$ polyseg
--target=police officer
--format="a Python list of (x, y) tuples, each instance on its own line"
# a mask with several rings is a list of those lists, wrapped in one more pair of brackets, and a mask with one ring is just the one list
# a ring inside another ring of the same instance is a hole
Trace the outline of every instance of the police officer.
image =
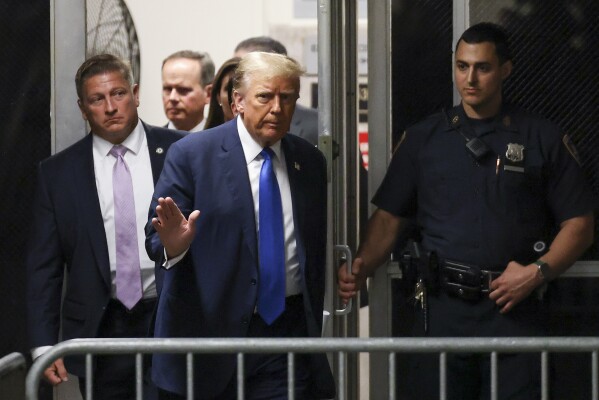
[[(408, 129), (403, 135), (384, 179), (373, 200), (378, 208), (370, 219), (366, 237), (361, 244), (352, 267), (353, 275), (348, 275), (343, 267), (338, 272), (340, 296), (346, 301), (362, 287), (366, 278), (389, 257), (398, 236), (406, 227), (408, 219), (415, 218), (421, 238), (423, 254), (436, 254), (435, 275), (428, 278), (425, 296), (419, 295), (424, 309), (416, 326), (417, 333), (435, 337), (539, 336), (545, 334), (539, 316), (542, 305), (538, 300), (537, 289), (569, 268), (593, 241), (592, 197), (576, 158), (576, 153), (568, 137), (549, 121), (503, 103), (502, 84), (512, 71), (512, 62), (506, 34), (500, 26), (481, 22), (465, 31), (456, 45), (455, 60), (455, 81), (461, 97), (461, 105), (434, 115)], [(449, 354), (447, 369), (448, 399), (477, 399), (490, 397), (490, 357), (473, 354)], [(540, 368), (538, 356), (527, 354), (499, 355), (499, 399), (534, 399), (540, 396)], [(411, 399), (439, 399), (438, 357), (413, 356), (410, 374), (414, 374)], [(550, 231), (556, 235), (548, 242)]]

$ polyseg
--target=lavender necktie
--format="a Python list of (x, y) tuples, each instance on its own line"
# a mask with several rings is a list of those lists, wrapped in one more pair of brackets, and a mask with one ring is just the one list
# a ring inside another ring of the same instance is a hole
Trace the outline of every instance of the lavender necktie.
[(140, 263), (137, 236), (137, 228), (133, 188), (131, 175), (124, 156), (128, 149), (121, 145), (115, 145), (109, 152), (117, 159), (113, 168), (113, 185), (116, 252), (116, 296), (128, 309), (132, 309), (142, 297)]

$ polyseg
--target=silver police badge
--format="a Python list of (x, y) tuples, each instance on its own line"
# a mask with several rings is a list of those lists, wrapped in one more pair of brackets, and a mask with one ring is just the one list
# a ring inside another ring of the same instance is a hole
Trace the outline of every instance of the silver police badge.
[(507, 145), (506, 158), (510, 161), (515, 163), (518, 162), (522, 162), (524, 159), (524, 146), (520, 144), (510, 143)]

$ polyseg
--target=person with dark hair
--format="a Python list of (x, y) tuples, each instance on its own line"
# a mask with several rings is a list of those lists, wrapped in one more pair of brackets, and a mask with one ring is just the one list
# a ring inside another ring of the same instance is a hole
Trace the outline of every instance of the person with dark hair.
[[(84, 62), (77, 71), (75, 81), (81, 115), (91, 126), (91, 133), (65, 150), (41, 162), (39, 168), (37, 193), (34, 201), (32, 226), (26, 262), (27, 272), (27, 290), (28, 330), (34, 360), (62, 339), (89, 338), (144, 337), (148, 335), (156, 300), (157, 286), (153, 261), (148, 258), (144, 245), (144, 228), (154, 185), (159, 177), (168, 147), (184, 135), (180, 132), (149, 126), (140, 120), (137, 113), (139, 87), (134, 83), (129, 65), (109, 53), (92, 57)], [(93, 379), (93, 399), (135, 399), (135, 356), (94, 356), (93, 376), (86, 376), (85, 359), (81, 356), (55, 360), (44, 372), (44, 378), (54, 386), (68, 380), (67, 370), (79, 377), (80, 390), (85, 393), (86, 379)], [(158, 395), (147, 374), (144, 380), (144, 399), (155, 399)]]
[[(171, 148), (154, 194), (146, 243), (149, 255), (164, 266), (165, 274), (156, 315), (155, 337), (214, 337), (237, 338), (275, 337), (320, 337), (322, 329), (325, 278), (326, 234), (326, 162), (322, 153), (301, 138), (287, 134), (300, 87), (301, 67), (289, 57), (274, 53), (254, 52), (242, 58), (233, 77), (235, 103), (239, 114), (235, 119), (197, 135), (189, 135)], [(246, 354), (244, 358), (244, 393), (247, 400), (288, 398), (287, 354)], [(196, 354), (193, 367), (196, 398), (233, 399), (237, 392), (236, 355)], [(295, 399), (334, 398), (335, 387), (326, 354), (295, 355)], [(161, 399), (184, 399), (187, 392), (186, 358), (184, 354), (155, 354), (152, 361), (152, 376), (160, 391)]]
[(165, 114), (169, 120), (166, 127), (170, 129), (176, 129), (189, 132), (194, 132), (202, 130), (206, 121), (204, 117), (205, 106), (209, 104), (212, 91), (212, 84), (215, 69), (213, 61), (208, 53), (188, 50), (182, 50), (172, 54), (163, 61), (162, 68), (162, 97)]
[[(594, 221), (592, 197), (570, 139), (549, 121), (503, 101), (502, 86), (513, 70), (507, 35), (501, 27), (488, 22), (471, 26), (457, 42), (455, 53), (455, 83), (461, 98), (461, 104), (430, 117), (406, 130), (397, 147), (386, 175), (372, 201), (378, 208), (370, 218), (365, 239), (361, 243), (350, 275), (343, 266), (338, 272), (340, 296), (346, 301), (362, 287), (366, 278), (389, 257), (396, 239), (403, 231), (409, 218), (414, 220), (420, 237), (416, 296), (420, 307), (414, 334), (432, 337), (478, 337), (543, 336), (545, 332), (541, 315), (545, 308), (541, 298), (545, 285), (567, 270), (593, 242)], [(446, 367), (447, 399), (490, 399), (491, 366), (489, 354), (448, 354)], [(498, 399), (540, 399), (540, 358), (538, 354), (498, 354)], [(439, 399), (439, 360), (437, 355), (416, 355), (411, 358), (409, 399)]]
[(234, 118), (232, 107), (232, 103), (228, 94), (229, 82), (232, 82), (231, 78), (239, 62), (240, 58), (234, 57), (223, 63), (216, 74), (214, 80), (212, 87), (212, 95), (210, 99), (210, 103), (208, 115), (206, 119), (205, 129), (208, 129), (217, 126)]
[(280, 42), (270, 37), (264, 36), (260, 36), (258, 37), (252, 37), (244, 40), (239, 43), (236, 47), (234, 52), (236, 57), (241, 57), (249, 52), (257, 51), (264, 52), (270, 52), (274, 53), (287, 55), (287, 51), (285, 46)]
[[(303, 138), (316, 147), (318, 144), (318, 112), (314, 109), (297, 104), (290, 127), (289, 133)], [(237, 45), (235, 49), (234, 56), (241, 57), (250, 52), (257, 51), (268, 52), (287, 55), (287, 51), (284, 45), (280, 42), (272, 38), (264, 36), (254, 37), (244, 40)]]
[(230, 79), (226, 86), (226, 90), (228, 101), (233, 115), (235, 118), (238, 114), (234, 101), (233, 94), (233, 81), (234, 80)]

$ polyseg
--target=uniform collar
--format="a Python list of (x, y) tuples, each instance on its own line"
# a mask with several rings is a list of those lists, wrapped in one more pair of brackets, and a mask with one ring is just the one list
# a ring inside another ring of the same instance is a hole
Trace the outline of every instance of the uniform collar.
[[(506, 103), (504, 103), (499, 114), (494, 119), (492, 126), (494, 131), (501, 131), (518, 132), (518, 130), (514, 120), (514, 116), (513, 107)], [(460, 104), (446, 111), (447, 125), (447, 130), (453, 130), (466, 129), (468, 124), (466, 122), (468, 119), (461, 103)], [(481, 135), (490, 132), (482, 132)]]

